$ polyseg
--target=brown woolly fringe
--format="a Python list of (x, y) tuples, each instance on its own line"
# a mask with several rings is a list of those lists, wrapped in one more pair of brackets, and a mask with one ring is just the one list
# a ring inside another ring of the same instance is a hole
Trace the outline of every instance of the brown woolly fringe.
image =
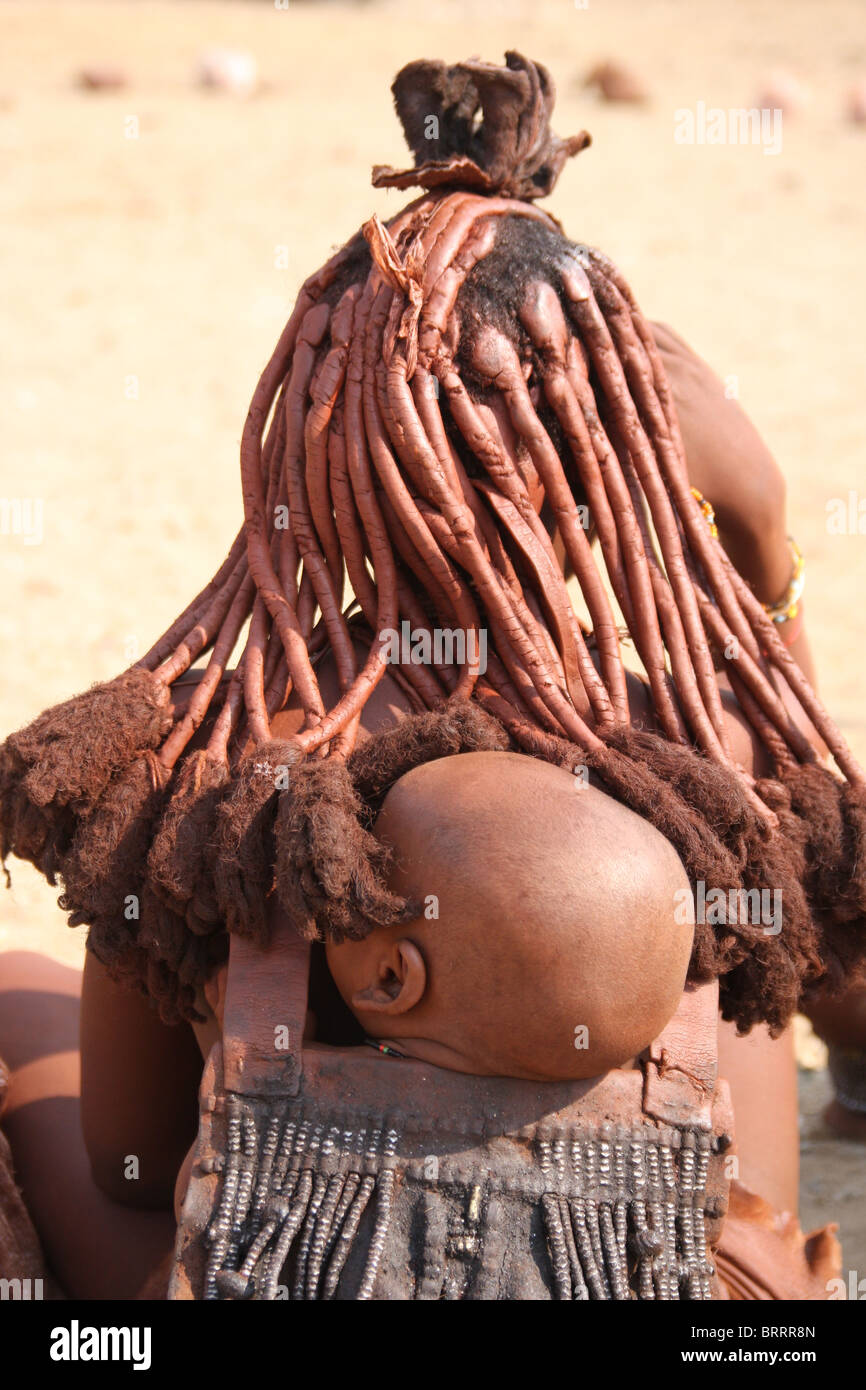
[(214, 838), (219, 805), (229, 779), (227, 764), (215, 760), (203, 749), (189, 755), (180, 768), (175, 787), (156, 830), (148, 858), (148, 871), (155, 894), (182, 919), (195, 935), (206, 936), (223, 929), (224, 924), (203, 850)]
[[(151, 959), (143, 938), (146, 857), (155, 822), (164, 800), (167, 777), (154, 755), (148, 752), (116, 777), (94, 809), (79, 820), (71, 845), (59, 868), (65, 886), (58, 903), (69, 915), (69, 926), (89, 925), (88, 946), (116, 980), (142, 988)], [(163, 978), (159, 993), (151, 996), (163, 1010), (178, 991)]]
[[(707, 890), (769, 889), (782, 892), (783, 922), (780, 933), (768, 936), (760, 922), (697, 923), (689, 978), (699, 981), (720, 977), (722, 1013), (744, 1031), (762, 1021), (776, 1034), (787, 1025), (804, 992), (849, 983), (862, 958), (861, 920), (866, 913), (866, 865), (856, 849), (866, 835), (866, 797), (818, 765), (793, 767), (757, 784), (758, 793), (780, 818), (780, 832), (772, 832), (749, 805), (737, 776), (691, 748), (633, 728), (616, 728), (602, 750), (585, 750), (563, 739), (547, 739), (527, 750), (474, 701), (451, 699), (440, 709), (410, 716), (358, 746), (348, 761), (304, 759), (290, 743), (264, 744), (242, 760), (235, 776), (202, 750), (187, 755), (168, 794), (166, 775), (151, 752), (137, 758), (106, 787), (72, 763), (70, 721), (43, 717), (3, 746), (4, 766), (29, 756), (34, 781), (16, 776), (14, 853), (25, 847), (20, 825), (35, 825), (29, 845), (40, 867), (50, 855), (65, 884), (60, 902), (72, 925), (90, 925), (89, 946), (115, 977), (149, 993), (166, 1022), (197, 1018), (195, 991), (227, 956), (226, 929), (267, 941), (267, 900), (275, 885), (282, 905), (307, 939), (360, 939), (376, 926), (409, 920), (420, 909), (387, 889), (388, 854), (370, 831), (388, 790), (406, 771), (437, 758), (482, 749), (518, 748), (568, 767), (584, 761), (614, 797), (650, 821), (677, 848), (693, 886), (702, 880)], [(105, 740), (106, 756), (115, 767), (124, 747), (158, 736), (166, 721), (149, 676), (137, 673), (89, 692), (102, 719), (116, 724)], [(50, 816), (23, 789), (49, 796)], [(54, 765), (41, 738), (62, 754)], [(100, 745), (93, 736), (86, 752), (91, 759)]]
[[(90, 923), (89, 945), (115, 977), (146, 988), (166, 1021), (197, 1017), (194, 992), (226, 956), (228, 938), (222, 927), (267, 941), (267, 900), (275, 885), (282, 906), (308, 940), (361, 939), (375, 926), (410, 920), (421, 908), (387, 890), (388, 852), (370, 831), (388, 790), (406, 771), (437, 758), (483, 749), (528, 751), (476, 703), (453, 698), (438, 710), (409, 716), (360, 745), (348, 760), (299, 759), (293, 744), (272, 742), (245, 756), (231, 781), (226, 768), (201, 751), (187, 756), (168, 800), (164, 774), (151, 754), (114, 780), (94, 811), (82, 817), (62, 866), (70, 924)], [(862, 863), (851, 853), (866, 816), (863, 795), (817, 766), (786, 769), (783, 780), (764, 779), (757, 790), (780, 817), (780, 832), (771, 831), (747, 802), (737, 776), (694, 750), (634, 728), (617, 728), (602, 750), (585, 750), (562, 739), (549, 739), (531, 751), (561, 765), (587, 764), (612, 796), (650, 821), (676, 847), (692, 883), (711, 889), (781, 891), (783, 929), (769, 936), (760, 922), (697, 923), (689, 979), (721, 978), (721, 1011), (743, 1031), (762, 1021), (776, 1034), (786, 1026), (802, 995), (821, 981), (839, 987), (861, 955), (859, 921), (866, 909)], [(819, 951), (818, 920), (825, 935)]]
[(141, 921), (137, 944), (146, 957), (152, 977), (160, 983), (160, 993), (153, 996), (163, 1022), (174, 1023), (182, 1020), (203, 1021), (204, 1016), (195, 1009), (196, 991), (228, 956), (228, 936), (223, 932), (213, 933), (207, 937), (197, 936), (189, 931), (186, 918), (173, 911), (157, 896), (150, 881), (144, 883), (141, 904)]
[(298, 760), (298, 750), (288, 742), (272, 741), (261, 745), (243, 758), (225, 797), (217, 806), (215, 836), (208, 856), (217, 904), (227, 930), (263, 943), (268, 940), (267, 899), (274, 885), (274, 827), (278, 798)]
[(368, 739), (353, 752), (348, 764), (352, 782), (366, 807), (370, 825), (374, 820), (389, 789), (404, 773), (423, 763), (464, 752), (507, 750), (512, 744), (502, 725), (476, 704), (453, 697), (441, 710), (425, 712), (404, 720), (397, 726)]
[(861, 788), (842, 782), (829, 771), (814, 764), (786, 768), (779, 773), (783, 793), (777, 811), (789, 850), (800, 844), (803, 883), (813, 918), (820, 928), (821, 942), (820, 948), (828, 992), (838, 992), (856, 982), (866, 982), (866, 966), (863, 959), (863, 922), (866, 917), (866, 855), (862, 852), (866, 839), (866, 795)]
[(148, 671), (133, 670), (107, 683), (97, 684), (78, 696), (49, 709), (0, 745), (0, 861), (12, 854), (36, 865), (53, 885), (59, 864), (70, 846), (78, 820), (92, 810), (115, 777), (145, 751), (156, 748), (172, 726), (168, 690), (156, 682)]
[[(153, 754), (148, 754), (136, 761), (114, 780), (96, 807), (79, 821), (69, 853), (61, 866), (64, 888), (59, 905), (70, 914), (70, 925), (89, 924), (98, 941), (104, 929), (106, 938), (114, 937), (113, 925), (119, 920), (134, 923), (139, 919), (141, 890), (146, 853), (155, 819), (161, 805), (165, 788), (165, 776)], [(106, 951), (113, 952), (116, 946), (106, 944)]]
[(276, 826), (276, 885), (280, 901), (299, 933), (307, 939), (328, 939), (335, 942), (366, 937), (374, 927), (411, 920), (420, 910), (420, 905), (390, 892), (384, 883), (390, 853), (361, 822), (365, 815), (346, 765), (339, 759), (321, 761), (307, 760), (292, 771), (289, 790), (280, 797)]

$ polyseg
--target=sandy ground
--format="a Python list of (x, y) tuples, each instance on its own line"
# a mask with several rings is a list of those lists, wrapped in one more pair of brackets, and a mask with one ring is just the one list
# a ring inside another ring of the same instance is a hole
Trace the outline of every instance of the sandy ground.
[[(46, 4), (35, 1), (0, 8), (0, 254), (5, 269), (0, 324), (2, 426), (0, 568), (0, 731), (16, 727), (47, 705), (119, 670), (148, 645), (216, 567), (238, 525), (237, 444), (249, 397), (304, 276), (371, 214), (394, 209), (400, 197), (370, 188), (370, 165), (405, 160), (387, 89), (397, 67), (417, 56), (492, 58), (514, 46), (549, 65), (558, 85), (557, 130), (591, 129), (594, 147), (565, 170), (551, 205), (572, 236), (601, 246), (620, 263), (650, 315), (668, 320), (732, 381), (789, 475), (791, 527), (808, 557), (810, 627), (825, 698), (862, 759), (866, 756), (861, 613), (866, 574), (864, 535), (827, 531), (828, 506), (866, 494), (861, 326), (866, 318), (863, 202), (866, 131), (843, 120), (844, 92), (866, 73), (866, 32), (857, 0), (729, 0), (725, 5), (646, 0), (532, 0), (528, 3), (321, 4), (111, 3)], [(819, 1118), (827, 1076), (818, 1070), (803, 1077), (803, 1225), (841, 1221), (847, 1267), (866, 1271), (863, 1150), (827, 1137)], [(803, 110), (784, 121), (781, 153), (769, 156), (758, 146), (678, 144), (673, 137), (678, 108), (750, 106), (775, 67), (796, 75), (810, 92)], [(13, 890), (0, 902), (0, 950), (25, 943), (76, 964), (83, 938), (66, 930), (50, 889), (16, 865)], [(191, 80), (198, 53), (215, 44), (249, 49), (258, 61), (262, 90), (249, 99), (203, 92)], [(647, 107), (604, 106), (581, 87), (588, 68), (611, 55), (632, 64), (651, 89)], [(129, 80), (125, 90), (95, 94), (77, 89), (76, 72), (96, 62), (121, 66)], [(29, 500), (36, 531), (24, 535), (10, 504)]]

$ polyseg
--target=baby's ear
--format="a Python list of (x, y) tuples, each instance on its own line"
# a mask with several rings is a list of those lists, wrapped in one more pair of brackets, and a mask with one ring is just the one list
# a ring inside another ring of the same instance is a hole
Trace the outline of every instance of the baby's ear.
[(387, 946), (373, 958), (375, 977), (370, 983), (354, 992), (350, 1005), (355, 1013), (372, 1013), (388, 1016), (405, 1015), (420, 1002), (426, 990), (426, 965), (422, 954), (413, 941), (401, 938)]

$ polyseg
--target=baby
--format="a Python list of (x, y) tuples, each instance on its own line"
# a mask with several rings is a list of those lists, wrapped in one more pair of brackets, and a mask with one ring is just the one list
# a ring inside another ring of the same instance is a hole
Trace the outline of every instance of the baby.
[(540, 1080), (581, 1079), (629, 1063), (655, 1038), (674, 1013), (683, 993), (694, 928), (674, 920), (678, 894), (690, 888), (683, 865), (668, 841), (643, 819), (566, 770), (523, 755), (481, 752), (441, 759), (421, 766), (402, 777), (389, 792), (376, 823), (376, 835), (393, 849), (390, 887), (424, 905), (411, 923), (376, 929), (365, 939), (327, 947), (328, 964), (340, 993), (368, 1036), (387, 1050), (462, 1072)]

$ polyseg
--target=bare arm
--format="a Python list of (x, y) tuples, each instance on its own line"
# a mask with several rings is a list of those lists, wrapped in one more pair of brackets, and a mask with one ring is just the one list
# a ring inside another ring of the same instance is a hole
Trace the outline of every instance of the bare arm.
[(143, 996), (115, 985), (97, 959), (88, 953), (83, 978), (80, 1032), (81, 1054), (81, 1126), (95, 1184), (108, 1196), (127, 1205), (144, 1208), (170, 1206), (177, 1171), (197, 1128), (197, 1092), (203, 1061), (194, 1035), (188, 1025), (165, 1026)]

